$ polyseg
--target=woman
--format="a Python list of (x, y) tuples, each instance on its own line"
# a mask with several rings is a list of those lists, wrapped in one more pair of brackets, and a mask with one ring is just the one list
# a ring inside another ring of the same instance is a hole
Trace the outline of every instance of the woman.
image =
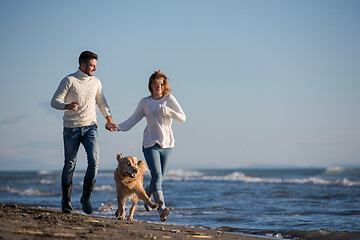
[[(183, 123), (186, 119), (184, 112), (174, 96), (170, 95), (171, 89), (170, 89), (167, 76), (159, 70), (154, 72), (149, 79), (148, 87), (151, 95), (140, 100), (140, 101), (135, 111), (129, 119), (118, 125), (118, 130), (123, 131), (128, 131), (140, 121), (144, 116), (147, 121), (147, 125), (144, 131), (143, 138), (143, 152), (148, 166), (151, 172), (151, 179), (150, 183), (146, 188), (146, 192), (150, 199), (153, 194), (155, 202), (160, 205), (158, 209), (162, 223), (166, 220), (170, 212), (168, 208), (166, 208), (162, 189), (163, 179), (166, 171), (169, 155), (174, 145), (174, 139), (172, 129), (171, 130), (172, 118)], [(145, 204), (146, 210), (150, 211), (150, 208)]]

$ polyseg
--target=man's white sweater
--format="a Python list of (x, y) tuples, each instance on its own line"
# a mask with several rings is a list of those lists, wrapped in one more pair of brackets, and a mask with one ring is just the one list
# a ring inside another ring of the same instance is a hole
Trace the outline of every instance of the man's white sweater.
[(143, 146), (146, 148), (154, 146), (156, 144), (163, 148), (170, 148), (174, 147), (175, 140), (174, 139), (172, 129), (171, 130), (172, 119), (183, 122), (187, 119), (181, 107), (173, 95), (167, 95), (159, 100), (155, 100), (151, 98), (151, 96), (143, 98), (139, 103), (135, 111), (131, 117), (122, 123), (118, 125), (120, 131), (128, 131), (135, 125), (144, 117), (145, 117), (147, 121), (147, 125), (144, 131), (143, 138)]
[[(104, 117), (110, 116), (110, 111), (102, 90), (102, 86), (100, 80), (96, 77), (87, 75), (79, 69), (78, 71), (65, 77), (60, 83), (51, 101), (51, 106), (56, 109), (65, 110), (63, 120), (64, 127), (71, 128), (89, 126), (97, 123), (96, 116), (96, 103)], [(80, 102), (77, 110), (66, 110), (64, 105), (69, 104), (73, 102)]]

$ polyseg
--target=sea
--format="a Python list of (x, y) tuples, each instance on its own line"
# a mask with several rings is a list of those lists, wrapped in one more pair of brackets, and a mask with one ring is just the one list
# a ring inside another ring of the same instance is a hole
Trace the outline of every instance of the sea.
[[(272, 239), (360, 239), (360, 168), (351, 168), (334, 167), (330, 168), (282, 169), (169, 169), (163, 183), (163, 189), (167, 206), (171, 211), (166, 224), (201, 227), (215, 229), (228, 232), (268, 237)], [(61, 191), (60, 179), (61, 171), (27, 171), (25, 172), (0, 172), (0, 202), (13, 202), (45, 208), (60, 209)], [(114, 218), (117, 205), (115, 183), (112, 171), (98, 171), (96, 186), (91, 197), (92, 204), (94, 209), (93, 215)], [(84, 171), (76, 170), (73, 181), (72, 204), (76, 212), (82, 213), (80, 200), (82, 189)], [(143, 203), (139, 202), (136, 208), (134, 220), (160, 223), (157, 211), (148, 212), (144, 210)], [(146, 173), (144, 177), (144, 184), (150, 181), (150, 174)], [(130, 200), (126, 205), (127, 213), (131, 205)]]

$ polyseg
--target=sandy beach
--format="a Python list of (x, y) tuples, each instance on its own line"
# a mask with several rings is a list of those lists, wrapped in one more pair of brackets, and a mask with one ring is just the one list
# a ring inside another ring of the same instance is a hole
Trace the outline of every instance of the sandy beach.
[(249, 240), (254, 240), (269, 239), (269, 238), (228, 233), (218, 230), (178, 226), (166, 224), (143, 222), (134, 221), (134, 222), (121, 221), (114, 218), (97, 217), (90, 215), (84, 215), (75, 213), (71, 214), (65, 214), (58, 210), (38, 208), (34, 207), (21, 205), (14, 203), (0, 203), (0, 239), (12, 240), (13, 239), (108, 239), (106, 240), (115, 239), (179, 239), (219, 239), (228, 240), (232, 239)]

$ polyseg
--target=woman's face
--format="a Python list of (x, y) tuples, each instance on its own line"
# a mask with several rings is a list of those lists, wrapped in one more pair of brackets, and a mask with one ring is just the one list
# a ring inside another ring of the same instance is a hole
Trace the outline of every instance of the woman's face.
[(162, 78), (158, 78), (154, 80), (151, 85), (152, 91), (154, 96), (158, 97), (162, 97), (163, 96), (164, 86), (165, 88), (164, 79)]

